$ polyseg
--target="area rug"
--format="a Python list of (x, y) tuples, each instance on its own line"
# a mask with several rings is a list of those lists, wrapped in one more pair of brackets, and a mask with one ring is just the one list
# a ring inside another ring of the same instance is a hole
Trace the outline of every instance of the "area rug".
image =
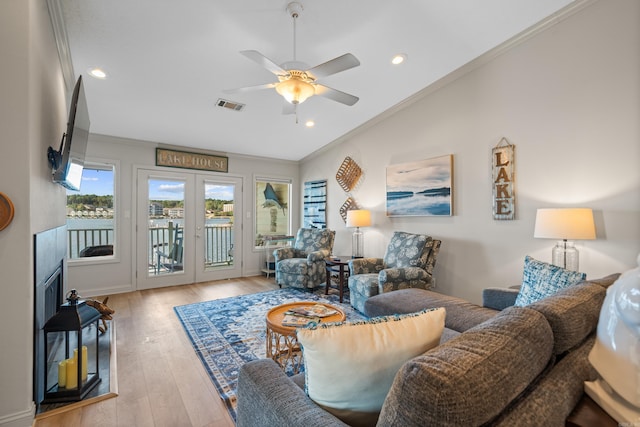
[(316, 293), (289, 288), (174, 307), (176, 313), (193, 345), (196, 352), (226, 405), (232, 418), (236, 420), (236, 393), (238, 374), (243, 363), (266, 357), (266, 333), (265, 316), (268, 310), (276, 306), (286, 303), (305, 300), (326, 302), (339, 306), (344, 310), (348, 320), (359, 320), (365, 318), (351, 307), (346, 298), (341, 305), (337, 294), (324, 295), (324, 287)]

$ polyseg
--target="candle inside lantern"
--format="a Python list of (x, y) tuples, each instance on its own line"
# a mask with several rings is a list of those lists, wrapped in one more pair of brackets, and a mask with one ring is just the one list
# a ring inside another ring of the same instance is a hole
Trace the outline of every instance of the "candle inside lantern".
[[(81, 368), (82, 372), (81, 373), (81, 377), (82, 381), (86, 381), (88, 376), (88, 351), (87, 346), (82, 346), (82, 352), (81, 361), (82, 363)], [(78, 348), (74, 349), (74, 360), (78, 363)]]
[(67, 370), (66, 364), (66, 360), (64, 360), (58, 363), (58, 387), (63, 389), (66, 385), (66, 368)]
[(78, 387), (77, 365), (76, 361), (74, 358), (66, 359), (66, 388), (70, 389)]
[(86, 381), (88, 376), (88, 351), (87, 346), (82, 346), (82, 381)]

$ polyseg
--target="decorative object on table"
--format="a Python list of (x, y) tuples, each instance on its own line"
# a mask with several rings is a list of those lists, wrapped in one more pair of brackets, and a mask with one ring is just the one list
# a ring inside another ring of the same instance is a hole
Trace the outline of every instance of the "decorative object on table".
[(364, 245), (363, 234), (359, 227), (366, 227), (371, 226), (371, 214), (369, 210), (359, 209), (347, 210), (346, 227), (355, 227), (352, 237), (352, 258), (363, 258), (364, 254)]
[(595, 228), (592, 210), (588, 208), (548, 208), (537, 210), (535, 224), (534, 237), (538, 238), (559, 239), (552, 251), (552, 264), (569, 270), (578, 271), (579, 267), (579, 255), (574, 243), (572, 240), (592, 240), (596, 238)]
[(327, 190), (327, 180), (317, 180), (317, 181), (304, 182), (303, 219), (303, 228), (318, 228), (322, 229), (326, 228), (326, 212)]
[[(67, 303), (61, 305), (57, 313), (44, 324), (44, 345), (45, 357), (44, 361), (45, 389), (43, 404), (50, 403), (74, 401), (82, 400), (101, 380), (100, 373), (98, 352), (100, 312), (86, 304), (73, 288), (67, 295)], [(52, 369), (57, 369), (57, 375), (52, 375)], [(92, 332), (91, 325), (95, 327), (95, 332)]]
[(493, 207), (493, 216), (494, 220), (511, 220), (515, 219), (516, 200), (515, 195), (515, 146), (510, 144), (504, 136), (492, 150), (492, 185)]
[(348, 197), (340, 208), (340, 214), (344, 222), (346, 223), (347, 216), (347, 212), (350, 210), (355, 209), (359, 209), (357, 204), (355, 200), (353, 198), (349, 197)]
[(108, 327), (106, 320), (113, 320), (112, 316), (116, 311), (107, 306), (107, 304), (109, 297), (107, 296), (102, 302), (95, 300), (90, 299), (86, 300), (86, 304), (96, 309), (101, 315), (100, 319), (103, 326), (99, 326), (99, 331), (103, 334), (107, 331)]
[(340, 166), (336, 175), (336, 179), (342, 189), (346, 192), (351, 191), (357, 184), (359, 180), (362, 175), (362, 170), (359, 166), (351, 157), (347, 156), (344, 160)]
[[(326, 296), (319, 296), (325, 291), (319, 287), (313, 292), (291, 288), (270, 291), (179, 306), (174, 309), (184, 328), (198, 357), (205, 367), (206, 371), (219, 393), (234, 420), (236, 416), (236, 391), (238, 375), (241, 364), (266, 357), (266, 331), (265, 314), (272, 308), (283, 304), (302, 301), (324, 302), (341, 308), (347, 316), (347, 320), (360, 320), (365, 318), (348, 305), (348, 300), (343, 304), (339, 304), (337, 292)], [(292, 369), (287, 369), (287, 375), (293, 375)]]
[(386, 173), (386, 216), (452, 216), (452, 208), (453, 154), (419, 161), (388, 166)]
[(597, 330), (596, 342), (589, 355), (589, 360), (599, 375), (598, 380), (585, 382), (585, 392), (622, 425), (640, 425), (640, 296), (637, 291), (640, 287), (640, 254), (637, 259), (638, 267), (622, 274), (614, 284), (609, 287), (600, 314)]
[(5, 194), (0, 192), (0, 230), (2, 230), (8, 226), (11, 222), (14, 216), (14, 206), (11, 200)]

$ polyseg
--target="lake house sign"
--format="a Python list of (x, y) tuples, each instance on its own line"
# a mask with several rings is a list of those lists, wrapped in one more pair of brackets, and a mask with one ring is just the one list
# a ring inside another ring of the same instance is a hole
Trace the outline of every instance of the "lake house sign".
[(493, 209), (493, 216), (494, 220), (515, 220), (515, 161), (514, 154), (515, 146), (507, 142), (506, 138), (502, 138), (498, 144), (492, 150), (492, 177)]
[(217, 172), (228, 172), (228, 159), (227, 157), (188, 152), (165, 149), (160, 148), (156, 148), (156, 166), (161, 166), (188, 169), (193, 169)]

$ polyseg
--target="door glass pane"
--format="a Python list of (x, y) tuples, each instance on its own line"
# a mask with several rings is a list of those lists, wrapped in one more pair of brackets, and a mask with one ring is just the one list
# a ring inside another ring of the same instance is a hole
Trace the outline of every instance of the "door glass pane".
[(234, 197), (235, 185), (231, 184), (222, 184), (209, 182), (205, 182), (204, 187), (205, 224), (203, 237), (205, 270), (215, 269), (221, 267), (226, 267), (234, 265), (234, 237), (233, 233), (234, 213)]
[(184, 180), (148, 179), (148, 269), (149, 275), (157, 275), (181, 273), (183, 268), (184, 245), (183, 247), (184, 229), (185, 184)]

